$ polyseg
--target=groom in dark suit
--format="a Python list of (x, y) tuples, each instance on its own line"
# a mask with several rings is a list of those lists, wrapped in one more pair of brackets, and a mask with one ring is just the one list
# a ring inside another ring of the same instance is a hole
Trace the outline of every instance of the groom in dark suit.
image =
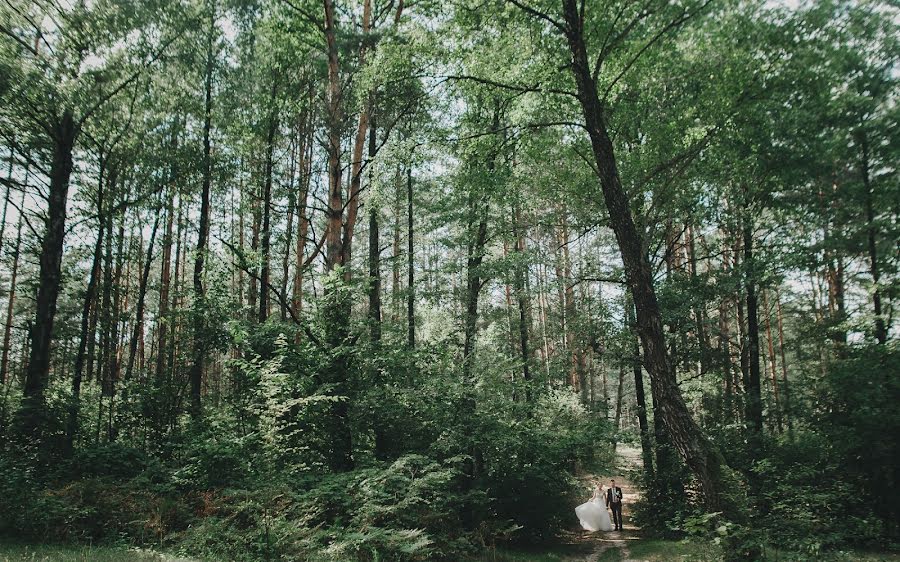
[(622, 500), (623, 496), (621, 488), (616, 486), (615, 480), (611, 480), (610, 485), (607, 491), (606, 506), (612, 510), (615, 528), (615, 530), (622, 530)]

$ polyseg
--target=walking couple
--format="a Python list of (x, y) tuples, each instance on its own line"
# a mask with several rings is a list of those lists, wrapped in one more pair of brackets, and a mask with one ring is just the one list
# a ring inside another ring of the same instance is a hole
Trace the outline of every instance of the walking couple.
[[(575, 511), (583, 528), (589, 532), (602, 531), (622, 530), (622, 502), (623, 496), (621, 488), (616, 485), (615, 480), (610, 480), (610, 485), (605, 490), (599, 481), (595, 482), (593, 494), (589, 501), (578, 506)], [(612, 523), (610, 515), (608, 510), (612, 511)]]

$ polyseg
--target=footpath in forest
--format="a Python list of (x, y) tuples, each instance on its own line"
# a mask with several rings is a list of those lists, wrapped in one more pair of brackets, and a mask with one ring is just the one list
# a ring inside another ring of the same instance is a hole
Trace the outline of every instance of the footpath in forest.
[(617, 449), (615, 472), (608, 474), (591, 474), (583, 476), (586, 484), (599, 479), (604, 488), (608, 487), (610, 479), (614, 479), (623, 492), (623, 531), (600, 532), (590, 533), (583, 531), (573, 534), (572, 543), (590, 545), (589, 555), (568, 558), (566, 562), (598, 562), (607, 558), (604, 554), (611, 550), (617, 551), (614, 559), (623, 562), (638, 562), (631, 559), (630, 546), (640, 539), (640, 529), (633, 524), (631, 515), (634, 504), (640, 497), (640, 490), (630, 481), (629, 474), (643, 466), (640, 449), (632, 446), (620, 444)]

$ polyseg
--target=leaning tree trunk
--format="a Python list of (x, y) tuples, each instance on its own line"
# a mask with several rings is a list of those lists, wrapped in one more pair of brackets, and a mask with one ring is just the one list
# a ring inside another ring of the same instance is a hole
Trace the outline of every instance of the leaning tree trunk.
[(66, 230), (66, 208), (70, 176), (73, 165), (72, 153), (79, 127), (75, 120), (71, 109), (65, 109), (53, 129), (53, 155), (50, 170), (50, 179), (45, 230), (39, 255), (40, 268), (35, 306), (35, 318), (30, 331), (30, 349), (28, 365), (26, 370), (23, 400), (19, 412), (23, 436), (35, 443), (42, 443), (43, 439), (45, 408), (45, 392), (49, 378), (52, 337), (58, 297), (60, 292), (63, 243)]
[(656, 415), (661, 417), (674, 444), (698, 480), (707, 508), (711, 511), (720, 510), (724, 502), (723, 457), (691, 417), (675, 379), (667, 353), (660, 311), (653, 283), (653, 274), (642, 236), (635, 225), (628, 197), (620, 181), (612, 143), (605, 122), (605, 112), (589, 65), (582, 27), (583, 23), (577, 0), (563, 0), (564, 17), (566, 21), (565, 32), (572, 58), (572, 68), (599, 178), (610, 221), (621, 253), (627, 281), (634, 300), (637, 313), (637, 324), (644, 351), (644, 364), (650, 375), (652, 393), (656, 399), (658, 408)]

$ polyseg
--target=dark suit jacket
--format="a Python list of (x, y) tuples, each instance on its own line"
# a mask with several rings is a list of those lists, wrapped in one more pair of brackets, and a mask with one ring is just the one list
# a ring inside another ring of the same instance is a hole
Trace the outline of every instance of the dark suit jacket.
[(607, 491), (606, 503), (607, 507), (611, 506), (613, 503), (613, 492), (615, 492), (619, 500), (619, 504), (621, 507), (621, 503), (623, 495), (620, 487), (616, 486), (618, 487), (613, 488), (609, 488)]

